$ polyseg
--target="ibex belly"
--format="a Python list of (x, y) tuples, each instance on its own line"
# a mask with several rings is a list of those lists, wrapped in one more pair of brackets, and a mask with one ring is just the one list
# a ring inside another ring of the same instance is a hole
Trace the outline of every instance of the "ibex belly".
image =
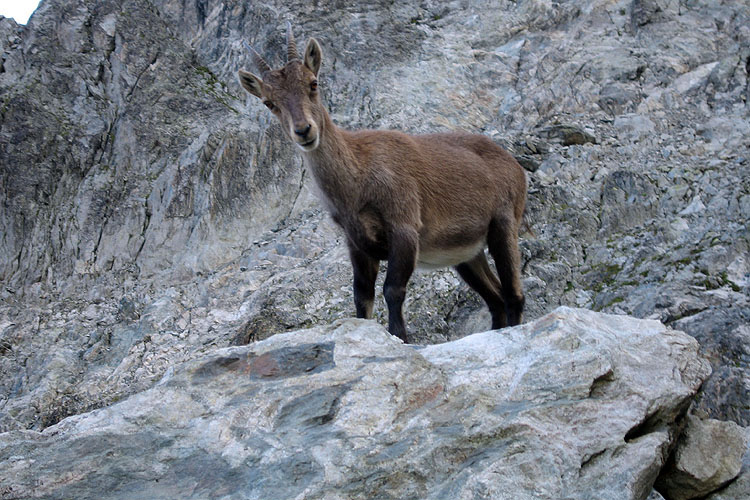
[(446, 248), (421, 248), (417, 258), (417, 264), (419, 268), (426, 269), (436, 269), (454, 266), (470, 260), (482, 251), (485, 246), (484, 240), (479, 240), (471, 244)]

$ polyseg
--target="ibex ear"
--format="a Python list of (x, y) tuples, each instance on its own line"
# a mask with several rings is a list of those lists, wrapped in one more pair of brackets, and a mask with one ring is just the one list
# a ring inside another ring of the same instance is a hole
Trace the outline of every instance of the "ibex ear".
[(239, 70), (238, 74), (240, 82), (243, 88), (251, 94), (259, 98), (262, 98), (262, 89), (263, 83), (261, 79), (253, 74), (243, 70)]
[(318, 42), (312, 37), (307, 44), (304, 55), (304, 65), (309, 69), (317, 76), (321, 64), (322, 56), (322, 51)]

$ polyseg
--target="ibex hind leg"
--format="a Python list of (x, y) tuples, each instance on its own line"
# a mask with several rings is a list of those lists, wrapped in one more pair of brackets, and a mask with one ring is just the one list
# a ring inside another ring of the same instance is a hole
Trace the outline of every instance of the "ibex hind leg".
[(497, 277), (492, 271), (486, 258), (484, 251), (482, 251), (474, 258), (455, 267), (462, 279), (474, 290), (478, 293), (487, 304), (492, 318), (492, 329), (499, 329), (507, 326), (507, 322), (505, 304), (501, 295), (501, 284)]
[(495, 262), (501, 284), (501, 294), (505, 304), (508, 325), (513, 326), (521, 323), (525, 299), (520, 281), (521, 262), (518, 241), (518, 224), (513, 219), (499, 218), (491, 222), (488, 233), (488, 248)]

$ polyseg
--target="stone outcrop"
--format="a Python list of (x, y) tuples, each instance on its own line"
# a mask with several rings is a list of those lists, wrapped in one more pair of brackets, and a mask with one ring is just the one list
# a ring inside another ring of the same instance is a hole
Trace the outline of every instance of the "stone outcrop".
[(42, 431), (13, 431), (0, 436), (0, 498), (312, 498), (341, 499), (475, 498), (552, 499), (565, 498), (642, 499), (647, 496), (674, 439), (675, 424), (710, 371), (693, 338), (654, 322), (561, 307), (536, 321), (501, 332), (489, 331), (444, 344), (422, 347), (404, 345), (373, 321), (351, 320), (275, 336), (247, 346), (220, 349), (170, 369), (156, 386), (107, 408), (68, 418)]

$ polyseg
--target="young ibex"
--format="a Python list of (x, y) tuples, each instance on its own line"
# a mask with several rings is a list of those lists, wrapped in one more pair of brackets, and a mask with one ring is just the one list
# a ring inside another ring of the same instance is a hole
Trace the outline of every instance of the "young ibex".
[[(484, 136), (461, 133), (445, 133), (414, 136), (395, 131), (366, 130), (351, 132), (335, 126), (321, 101), (317, 76), (322, 62), (322, 51), (316, 39), (310, 39), (300, 61), (290, 24), (287, 30), (288, 61), (284, 67), (274, 70), (247, 44), (261, 77), (242, 70), (238, 72), (241, 85), (251, 94), (259, 98), (279, 120), (285, 133), (303, 153), (305, 163), (314, 176), (333, 219), (345, 231), (354, 275), (353, 288), (357, 318), (371, 318), (379, 261), (388, 260), (383, 293), (388, 307), (390, 333), (408, 342), (402, 311), (407, 284), (417, 265), (429, 268), (454, 266), (462, 278), (486, 301), (492, 316), (492, 329), (521, 323), (524, 300), (520, 279), (520, 260), (518, 234), (524, 211), (527, 184), (524, 171), (511, 155)], [(485, 245), (494, 258), (500, 279), (491, 270), (484, 253)]]

